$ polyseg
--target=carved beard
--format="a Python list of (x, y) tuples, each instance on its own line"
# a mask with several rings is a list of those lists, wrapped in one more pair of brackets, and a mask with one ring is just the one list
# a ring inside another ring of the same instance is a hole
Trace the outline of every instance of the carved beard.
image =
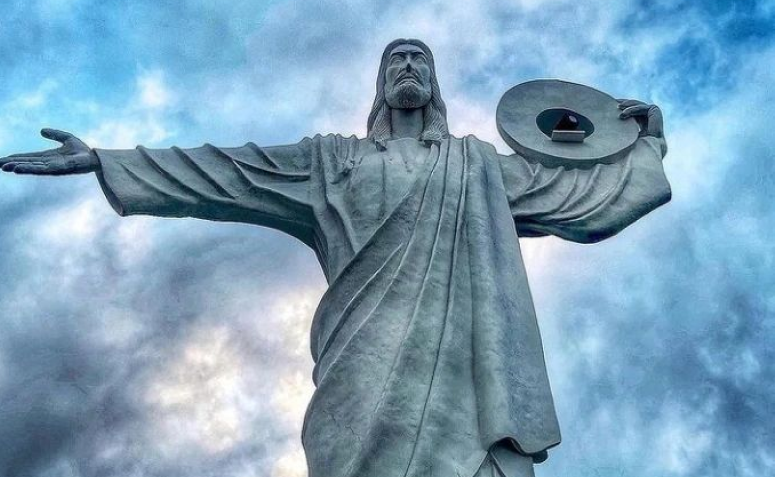
[(405, 82), (393, 87), (390, 91), (386, 91), (385, 98), (389, 107), (396, 109), (412, 109), (424, 107), (431, 100), (431, 90), (424, 88), (413, 82)]

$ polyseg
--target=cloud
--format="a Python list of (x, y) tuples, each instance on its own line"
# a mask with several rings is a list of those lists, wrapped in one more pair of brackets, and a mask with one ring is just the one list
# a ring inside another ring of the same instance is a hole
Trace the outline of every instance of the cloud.
[(143, 71), (137, 76), (135, 92), (124, 105), (109, 107), (97, 107), (93, 114), (107, 119), (99, 121), (99, 125), (83, 134), (83, 140), (92, 148), (133, 148), (142, 142), (147, 145), (155, 145), (174, 137), (175, 133), (169, 130), (169, 116), (174, 112), (173, 108), (176, 101), (176, 93), (169, 88), (163, 71), (159, 70)]
[[(125, 260), (120, 252), (128, 233), (115, 228), (117, 220), (107, 208), (95, 213), (88, 201), (53, 213), (49, 224), (30, 221), (9, 242), (33, 238), (19, 253), (20, 263), (36, 264), (21, 277), (14, 273), (12, 287), (5, 285), (0, 307), (4, 330), (0, 343), (9, 387), (4, 386), (0, 415), (5, 425), (0, 433), (6, 452), (0, 454), (2, 473), (51, 471), (63, 454), (76, 462), (79, 475), (122, 475), (134, 468), (140, 476), (158, 472), (178, 476), (175, 462), (188, 461), (205, 475), (217, 468), (225, 472), (249, 464), (268, 468), (298, 437), (303, 402), (309, 397), (310, 384), (287, 378), (308, 360), (308, 342), (298, 336), (303, 328), (308, 333), (310, 308), (288, 306), (287, 297), (295, 296), (293, 283), (263, 279), (246, 272), (268, 267), (294, 270), (288, 251), (270, 252), (277, 237), (270, 235), (264, 251), (245, 258), (246, 244), (261, 248), (261, 238), (242, 227), (218, 233), (221, 238), (201, 236), (200, 244), (178, 245), (181, 228), (174, 232), (149, 230), (154, 246)], [(89, 229), (66, 219), (76, 210), (88, 217)], [(321, 292), (313, 289), (307, 303), (314, 303)], [(197, 226), (179, 224), (195, 236)], [(256, 297), (256, 287), (262, 287), (266, 298)], [(50, 437), (41, 443), (39, 432)]]
[[(187, 2), (184, 9), (139, 0), (130, 7), (84, 1), (9, 4), (0, 34), (0, 54), (6, 79), (0, 87), (0, 154), (41, 148), (36, 129), (61, 124), (102, 148), (149, 146), (294, 142), (317, 132), (364, 133), (381, 49), (395, 37), (419, 37), (433, 48), (454, 134), (472, 133), (509, 151), (495, 133), (494, 111), (501, 94), (519, 81), (548, 76), (585, 82), (613, 94), (653, 100), (665, 110), (670, 153), (665, 163), (674, 191), (673, 201), (611, 240), (589, 247), (548, 239), (522, 241), (565, 441), (537, 471), (539, 476), (768, 475), (775, 466), (772, 406), (773, 321), (773, 171), (770, 138), (773, 68), (770, 4), (593, 2), (580, 5), (565, 0), (508, 2), (401, 2), (378, 6), (365, 2)], [(0, 423), (0, 474), (12, 476), (251, 476), (300, 477), (306, 474), (299, 438), (303, 410), (311, 392), (308, 335), (311, 315), (326, 286), (311, 251), (279, 233), (242, 225), (114, 216), (92, 177), (47, 179), (1, 176), (0, 189)]]
[(307, 469), (304, 455), (300, 450), (295, 450), (280, 457), (273, 466), (271, 474), (272, 477), (305, 477), (307, 474)]
[(155, 71), (145, 72), (137, 79), (138, 90), (138, 94), (141, 106), (145, 108), (152, 109), (162, 108), (169, 105), (173, 100), (173, 94), (167, 85), (162, 71), (156, 70)]

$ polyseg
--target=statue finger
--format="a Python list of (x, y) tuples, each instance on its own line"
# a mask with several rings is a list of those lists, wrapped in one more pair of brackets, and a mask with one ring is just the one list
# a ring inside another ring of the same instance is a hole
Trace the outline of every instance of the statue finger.
[(35, 174), (37, 175), (52, 174), (52, 172), (48, 165), (44, 163), (20, 163), (15, 166), (12, 172), (16, 174)]
[(620, 108), (618, 109), (625, 109), (634, 106), (647, 104), (642, 101), (629, 99), (616, 99), (619, 103), (618, 107)]
[(13, 155), (5, 157), (0, 159), (0, 166), (5, 170), (5, 165), (15, 164), (36, 162), (40, 162), (43, 156), (37, 155), (30, 155), (26, 154), (24, 155)]
[(47, 166), (47, 163), (39, 161), (26, 161), (22, 162), (16, 161), (8, 162), (2, 165), (2, 171), (7, 172), (16, 172), (16, 169), (22, 166), (26, 165)]
[(28, 152), (12, 154), (3, 158), (0, 158), (0, 164), (11, 161), (18, 162), (26, 162), (39, 160), (41, 158), (54, 156), (62, 154), (61, 148), (56, 148), (54, 149), (49, 149), (40, 151)]
[(66, 140), (76, 137), (72, 134), (64, 131), (48, 128), (43, 128), (40, 133), (44, 138), (64, 143)]
[(644, 103), (630, 106), (625, 109), (620, 114), (620, 118), (624, 119), (635, 116), (643, 116), (647, 115), (651, 106)]

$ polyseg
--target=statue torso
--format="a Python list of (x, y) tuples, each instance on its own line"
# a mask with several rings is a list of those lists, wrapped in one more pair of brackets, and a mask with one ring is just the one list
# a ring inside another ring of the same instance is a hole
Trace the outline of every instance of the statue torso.
[(347, 193), (345, 200), (349, 209), (352, 227), (361, 245), (369, 238), (384, 219), (395, 207), (411, 187), (424, 163), (433, 159), (431, 149), (416, 139), (407, 138), (388, 141), (385, 150), (381, 151), (374, 148), (362, 148), (363, 154), (356, 158), (346, 186)]

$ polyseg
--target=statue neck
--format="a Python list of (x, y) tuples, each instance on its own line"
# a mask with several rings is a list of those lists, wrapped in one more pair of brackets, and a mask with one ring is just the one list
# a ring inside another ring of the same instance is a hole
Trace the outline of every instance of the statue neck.
[(411, 138), (420, 139), (424, 128), (424, 117), (423, 108), (407, 109), (399, 109), (391, 108), (391, 126), (393, 139), (406, 138)]

